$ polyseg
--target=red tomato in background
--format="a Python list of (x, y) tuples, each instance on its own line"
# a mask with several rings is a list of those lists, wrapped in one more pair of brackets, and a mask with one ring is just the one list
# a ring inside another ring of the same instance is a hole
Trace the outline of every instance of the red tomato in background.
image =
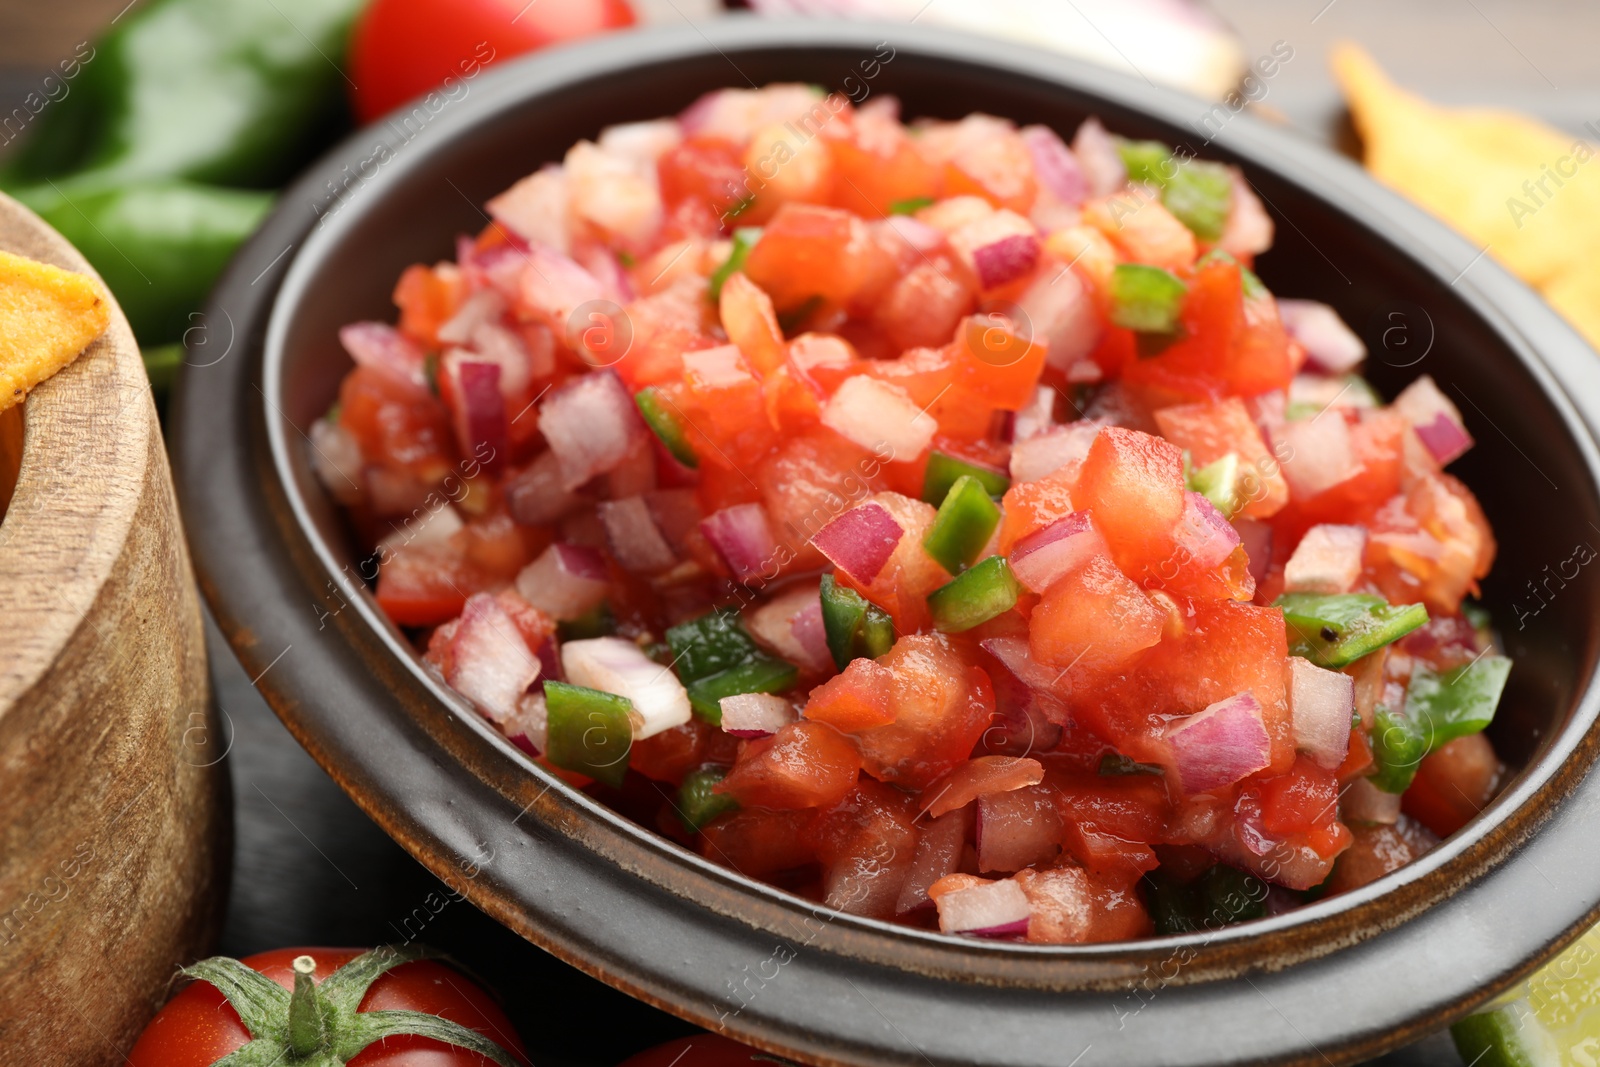
[(674, 1040), (636, 1054), (622, 1063), (618, 1067), (744, 1067), (751, 1064), (785, 1063), (790, 1062), (714, 1034), (704, 1033), (690, 1037)]
[[(130, 1067), (206, 1067), (250, 1042), (252, 1036), (216, 987), (204, 981), (193, 981), (177, 993), (147, 1027), (125, 1060)], [(359, 1011), (408, 1010), (433, 1014), (480, 1032), (524, 1063), (526, 1052), (512, 1024), (487, 993), (456, 971), (432, 959), (403, 963), (375, 979), (360, 1004)], [(404, 1036), (377, 1042), (349, 1061), (350, 1067), (494, 1067), (494, 1063), (478, 1054), (428, 1038)], [(246, 957), (241, 962), (292, 990), (294, 979), (292, 961), (299, 955), (311, 955), (317, 964), (315, 980), (319, 983), (364, 950), (328, 948), (284, 948)]]
[(414, 98), (445, 85), (448, 79), (471, 78), (487, 65), (556, 43), (634, 24), (635, 16), (626, 0), (373, 0), (361, 17), (352, 36), (349, 67), (355, 111), (362, 122), (370, 122)]

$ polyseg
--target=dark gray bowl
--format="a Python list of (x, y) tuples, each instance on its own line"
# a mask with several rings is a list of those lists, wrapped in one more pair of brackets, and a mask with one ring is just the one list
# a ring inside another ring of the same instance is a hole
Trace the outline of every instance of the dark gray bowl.
[[(706, 1026), (813, 1063), (1136, 1065), (1354, 1061), (1409, 1040), (1476, 1006), (1554, 952), (1590, 920), (1600, 899), (1600, 853), (1591, 844), (1600, 791), (1587, 775), (1592, 762), (1600, 575), (1591, 567), (1533, 600), (1529, 592), (1584, 542), (1600, 544), (1597, 456), (1590, 429), (1600, 418), (1600, 369), (1593, 354), (1539, 299), (1459, 238), (1325, 151), (1241, 115), (1209, 146), (1200, 141), (1200, 101), (1044, 53), (920, 28), (730, 21), (699, 29), (614, 37), (490, 71), (425, 120), (391, 121), (358, 133), (294, 186), (216, 291), (172, 410), (179, 489), (204, 591), (237, 652), (294, 734), (374, 819), (420, 860), (513, 930), (634, 995)], [(1214, 934), (1065, 948), (976, 943), (835, 914), (706, 862), (546, 776), (426, 673), (355, 575), (356, 548), (308, 469), (304, 429), (327, 409), (348, 363), (334, 336), (340, 323), (392, 315), (387, 294), (403, 265), (450, 256), (454, 235), (481, 227), (480, 202), (606, 124), (673, 113), (709, 89), (779, 80), (899, 94), (907, 114), (955, 117), (976, 109), (1069, 131), (1091, 113), (1121, 133), (1187, 143), (1202, 154), (1242, 164), (1279, 223), (1279, 243), (1259, 269), (1276, 292), (1328, 300), (1368, 338), (1376, 384), (1390, 393), (1424, 369), (1458, 402), (1479, 445), (1456, 470), (1478, 493), (1501, 539), (1501, 559), (1485, 589), (1517, 664), (1493, 740), (1519, 771), (1492, 807), (1428, 857), (1360, 891)]]

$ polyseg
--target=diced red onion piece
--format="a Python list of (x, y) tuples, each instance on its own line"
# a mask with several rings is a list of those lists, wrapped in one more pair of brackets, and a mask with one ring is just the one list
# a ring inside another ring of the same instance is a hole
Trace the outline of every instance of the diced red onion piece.
[(1280, 320), (1288, 333), (1305, 348), (1309, 360), (1320, 370), (1329, 374), (1342, 374), (1350, 372), (1366, 358), (1366, 350), (1363, 342), (1344, 322), (1332, 307), (1310, 300), (1279, 299), (1277, 303)]
[(560, 164), (548, 164), (537, 172), (522, 179), (509, 189), (489, 201), (486, 206), (491, 217), (503, 227), (528, 242), (546, 245), (561, 253), (567, 252), (570, 245), (567, 220), (569, 196), (565, 171)]
[(446, 543), (465, 526), (454, 507), (446, 503), (425, 512), (420, 516), (413, 514), (406, 517), (402, 523), (379, 541), (377, 547), (388, 554), (407, 547), (417, 548)]
[(503, 466), (508, 454), (508, 423), (504, 399), (500, 385), (502, 369), (499, 363), (473, 356), (463, 350), (452, 350), (444, 361), (445, 370), (453, 379), (454, 420), (457, 437), (463, 452), (474, 457), (491, 471)]
[(600, 281), (571, 258), (543, 244), (533, 244), (528, 251), (518, 278), (518, 301), (562, 337), (566, 337), (573, 310), (586, 303), (602, 299), (606, 296), (605, 288)]
[(506, 302), (503, 296), (492, 289), (481, 289), (469, 295), (451, 318), (437, 328), (436, 335), (441, 342), (454, 345), (465, 345), (471, 340), (474, 332), (479, 326), (488, 323), (499, 324), (506, 310)]
[(609, 472), (629, 457), (634, 440), (645, 432), (632, 399), (614, 372), (606, 371), (578, 376), (550, 394), (540, 406), (539, 426), (561, 466), (563, 487), (568, 490), (576, 489), (597, 475)]
[(903, 529), (883, 506), (875, 502), (867, 502), (845, 512), (822, 528), (812, 540), (813, 545), (837, 567), (856, 581), (865, 585), (871, 583), (890, 558), (904, 533)]
[(1333, 594), (1350, 592), (1360, 576), (1367, 537), (1366, 529), (1358, 525), (1319, 524), (1308, 530), (1286, 564), (1284, 574), (1285, 592), (1300, 592)]
[(1032, 658), (1029, 641), (1018, 638), (986, 638), (980, 642), (980, 646), (994, 656), (1023, 684), (1034, 690), (1050, 690), (1063, 674), (1061, 670), (1043, 665)]
[(1330, 770), (1337, 769), (1347, 756), (1354, 711), (1354, 680), (1350, 675), (1323, 669), (1300, 657), (1289, 657), (1289, 700), (1297, 748), (1311, 757), (1318, 765)]
[(1011, 569), (1018, 580), (1032, 592), (1043, 594), (1051, 585), (1075, 571), (1094, 556), (1107, 554), (1108, 548), (1101, 534), (1093, 525), (1088, 511), (1075, 511), (1016, 542), (1010, 557)]
[(1101, 427), (1095, 423), (1081, 420), (1014, 443), (1009, 465), (1012, 482), (1026, 482), (1037, 481), (1070, 466), (1081, 465)]
[(1231, 190), (1230, 211), (1218, 246), (1237, 258), (1246, 260), (1271, 248), (1274, 236), (1274, 223), (1240, 169), (1230, 166)]
[(826, 640), (826, 633), (819, 599), (814, 599), (791, 618), (790, 630), (803, 653), (795, 656), (793, 660), (803, 666), (809, 666), (815, 670), (825, 670), (832, 666), (832, 661)]
[(1061, 137), (1050, 126), (1032, 125), (1022, 129), (1019, 134), (1030, 151), (1035, 176), (1040, 185), (1065, 204), (1076, 206), (1084, 202), (1089, 197), (1089, 181), (1081, 165)]
[(1080, 377), (1092, 369), (1096, 381), (1100, 375), (1099, 366), (1088, 359), (1100, 339), (1102, 330), (1099, 312), (1085, 284), (1074, 271), (1049, 269), (1042, 272), (1017, 301), (1018, 306), (1027, 317), (1033, 337), (1047, 343), (1047, 363), (1065, 372), (1084, 367), (1076, 372)]
[(936, 421), (913, 402), (902, 388), (859, 374), (845, 380), (821, 410), (821, 423), (865, 449), (881, 451), (887, 445), (891, 461), (911, 462), (927, 449), (938, 429)]
[(500, 726), (508, 737), (531, 755), (537, 756), (548, 747), (548, 712), (544, 693), (538, 689), (524, 695), (519, 702), (516, 713)]
[(630, 302), (636, 295), (632, 282), (617, 255), (603, 245), (587, 245), (577, 256), (579, 264), (592, 275), (601, 286), (606, 298), (620, 304)]
[(1386, 825), (1396, 824), (1401, 813), (1402, 799), (1400, 794), (1387, 792), (1378, 788), (1368, 778), (1359, 778), (1344, 789), (1340, 799), (1341, 818), (1346, 822)]
[(532, 356), (522, 336), (496, 322), (483, 322), (473, 328), (470, 347), (476, 357), (497, 363), (501, 368), (499, 387), (503, 396), (509, 399), (523, 399), (534, 374)]
[(532, 526), (548, 525), (558, 521), (584, 503), (584, 499), (564, 488), (559, 461), (553, 452), (546, 450), (524, 468), (508, 477), (504, 484), (508, 511), (513, 519), (520, 524)]
[(1026, 936), (1031, 910), (1026, 896), (1015, 880), (1002, 880), (942, 894), (937, 902), (941, 932), (999, 938)]
[(377, 322), (357, 322), (343, 327), (338, 331), (341, 344), (357, 365), (380, 371), (399, 381), (405, 382), (425, 392), (428, 387), (424, 366), (425, 354), (421, 348), (390, 325)]
[(1165, 734), (1172, 749), (1176, 768), (1183, 792), (1190, 794), (1204, 792), (1235, 782), (1268, 766), (1270, 762), (1270, 739), (1263, 721), (1261, 705), (1251, 693), (1245, 692), (1215, 703), (1170, 725)]
[(1173, 534), (1176, 545), (1186, 554), (1186, 558), (1202, 569), (1210, 569), (1222, 563), (1240, 543), (1239, 533), (1203, 494), (1187, 492), (1184, 508)]
[(631, 439), (629, 450), (621, 461), (605, 475), (606, 496), (613, 499), (647, 494), (655, 490), (657, 485), (657, 468), (655, 454), (650, 438), (654, 435), (637, 435)]
[(605, 529), (606, 539), (616, 562), (631, 573), (651, 574), (666, 570), (677, 562), (677, 557), (663, 536), (643, 498), (635, 496), (618, 501), (601, 502), (596, 509)]
[(747, 628), (756, 641), (783, 658), (811, 671), (831, 671), (832, 663), (822, 623), (819, 589), (816, 582), (789, 588), (772, 599), (745, 613), (744, 620)]
[(1042, 812), (1037, 789), (1024, 787), (1017, 790), (984, 794), (978, 798), (975, 837), (979, 870), (986, 873), (996, 871), (1012, 872), (1053, 858), (1059, 850), (1062, 827), (1060, 816), (1053, 811)]
[(516, 578), (516, 589), (530, 604), (558, 620), (578, 619), (596, 608), (605, 598), (608, 588), (604, 558), (594, 548), (556, 543), (547, 548), (537, 559), (523, 568)]
[(1026, 275), (1037, 265), (1041, 246), (1037, 236), (1032, 234), (1003, 237), (993, 243), (976, 248), (972, 254), (976, 274), (983, 289), (998, 288)]
[(1127, 172), (1114, 141), (1097, 119), (1091, 117), (1079, 126), (1072, 143), (1072, 150), (1087, 181), (1091, 196), (1100, 197), (1109, 195), (1122, 189), (1127, 180)]
[(539, 662), (527, 645), (513, 619), (491, 594), (479, 593), (468, 598), (451, 641), (445, 680), (495, 722), (502, 723), (515, 714), (520, 700), (541, 673)]
[(1277, 451), (1282, 458), (1282, 470), (1295, 499), (1308, 499), (1344, 481), (1358, 472), (1360, 465), (1353, 448), (1347, 422), (1337, 410), (1329, 410), (1311, 419), (1283, 423), (1273, 429), (1274, 440), (1282, 446)]
[(776, 694), (750, 693), (724, 697), (719, 702), (722, 717), (721, 726), (723, 731), (737, 737), (749, 739), (770, 736), (789, 723), (797, 721), (798, 716), (789, 700)]
[(1288, 394), (1288, 404), (1308, 404), (1320, 409), (1331, 407), (1359, 410), (1372, 409), (1378, 407), (1378, 401), (1370, 389), (1352, 382), (1348, 376), (1333, 376), (1317, 373), (1299, 373), (1291, 381)]
[[(775, 556), (777, 548), (764, 507), (756, 503), (746, 503), (725, 508), (703, 519), (699, 525), (700, 531), (718, 552), (738, 580), (745, 581), (768, 570)], [(766, 575), (769, 581), (774, 575)]]
[(885, 224), (914, 249), (920, 252), (929, 252), (945, 243), (946, 238), (940, 231), (910, 216), (904, 215), (889, 216)]
[(722, 97), (731, 90), (712, 90), (699, 97), (679, 114), (678, 123), (686, 137), (693, 137), (704, 130), (712, 116), (722, 103)]
[(896, 915), (903, 916), (931, 907), (932, 903), (927, 891), (934, 883), (958, 869), (965, 844), (968, 815), (965, 811), (957, 810), (933, 819), (922, 831), (895, 908)]
[(1474, 442), (1466, 430), (1461, 415), (1453, 402), (1440, 391), (1430, 376), (1424, 375), (1414, 381), (1395, 398), (1392, 406), (1410, 422), (1420, 439), (1441, 466), (1446, 465), (1469, 449)]
[(313, 422), (309, 435), (311, 448), (311, 464), (319, 482), (333, 499), (342, 505), (350, 506), (362, 503), (365, 497), (364, 461), (358, 441), (344, 427), (326, 419), (319, 419)]
[(383, 517), (407, 514), (428, 505), (433, 488), (424, 484), (409, 472), (397, 470), (381, 465), (375, 465), (366, 469), (366, 486), (369, 503), (376, 515)]
[(637, 716), (633, 737), (640, 740), (688, 722), (692, 714), (685, 688), (671, 670), (653, 661), (632, 641), (615, 636), (565, 642), (561, 649), (563, 671), (572, 684), (597, 689), (627, 698)]
[(541, 666), (541, 677), (549, 680), (564, 681), (565, 677), (560, 664), (559, 644), (555, 636), (549, 636), (537, 647), (536, 654)]
[(1240, 536), (1242, 545), (1247, 553), (1249, 572), (1258, 588), (1264, 581), (1271, 565), (1272, 555), (1273, 535), (1271, 526), (1264, 522), (1248, 518), (1236, 518), (1233, 523)]

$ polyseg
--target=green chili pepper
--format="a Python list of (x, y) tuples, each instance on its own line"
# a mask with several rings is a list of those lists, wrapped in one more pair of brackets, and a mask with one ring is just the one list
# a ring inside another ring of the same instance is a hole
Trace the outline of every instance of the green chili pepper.
[(1232, 195), (1232, 180), (1226, 166), (1191, 159), (1178, 166), (1162, 192), (1163, 205), (1200, 239), (1214, 242), (1221, 237), (1231, 211)]
[(950, 490), (959, 479), (965, 476), (975, 478), (989, 495), (998, 498), (1010, 488), (1010, 478), (1000, 471), (968, 462), (935, 450), (930, 453), (925, 470), (922, 498), (925, 502), (938, 506), (942, 504)]
[(544, 685), (548, 719), (547, 759), (556, 766), (583, 774), (619, 789), (627, 772), (631, 752), (633, 705), (627, 698), (601, 691), (554, 681), (546, 681)]
[(1418, 766), (1428, 750), (1426, 735), (1421, 725), (1404, 714), (1379, 705), (1375, 713), (1375, 722), (1370, 737), (1377, 769), (1369, 778), (1377, 788), (1390, 793), (1403, 793), (1410, 785)]
[(999, 615), (1015, 606), (1022, 589), (1004, 556), (990, 556), (928, 595), (927, 600), (936, 629), (946, 633), (963, 632)]
[(676, 460), (686, 467), (693, 469), (698, 468), (698, 460), (684, 427), (678, 416), (656, 386), (649, 386), (635, 394), (636, 405), (646, 423)]
[(557, 635), (560, 641), (579, 640), (611, 635), (616, 632), (616, 621), (608, 603), (604, 602), (584, 615), (575, 619), (558, 621), (557, 626)]
[(893, 622), (888, 614), (851, 589), (839, 586), (833, 574), (826, 574), (821, 581), (821, 604), (826, 640), (837, 668), (842, 671), (856, 658), (874, 659), (888, 652), (894, 642)]
[(1231, 452), (1203, 468), (1189, 472), (1187, 479), (1189, 489), (1201, 494), (1226, 518), (1231, 519), (1241, 504), (1237, 491), (1239, 458), (1237, 454)]
[(1172, 335), (1179, 327), (1179, 317), (1188, 286), (1173, 274), (1160, 268), (1141, 264), (1117, 264), (1113, 271), (1110, 318), (1115, 325), (1144, 333)]
[(1383, 598), (1368, 594), (1325, 594), (1294, 593), (1281, 595), (1274, 603), (1283, 610), (1287, 628), (1291, 654), (1304, 657), (1324, 668), (1338, 669), (1405, 635), (1428, 621), (1427, 609), (1422, 604), (1390, 605)]
[(709, 766), (691, 772), (685, 776), (678, 790), (676, 806), (679, 817), (689, 831), (696, 833), (721, 815), (738, 809), (740, 805), (733, 797), (712, 791), (726, 776), (726, 768)]
[(1266, 914), (1265, 900), (1267, 887), (1259, 878), (1240, 869), (1226, 864), (1217, 864), (1204, 872), (1197, 881), (1196, 887), (1200, 900), (1202, 914), (1210, 919), (1215, 926), (1229, 925), (1262, 917)]
[(1201, 928), (1199, 903), (1192, 884), (1186, 884), (1160, 868), (1144, 875), (1146, 903), (1157, 935), (1175, 935), (1193, 932)]
[(759, 650), (744, 628), (737, 612), (731, 609), (720, 609), (668, 629), (666, 638), (672, 654), (675, 673), (686, 685), (741, 665), (758, 654)]
[(1474, 661), (1440, 673), (1419, 662), (1414, 665), (1406, 693), (1405, 712), (1422, 729), (1429, 752), (1457, 738), (1482, 731), (1492, 721), (1512, 664), (1510, 659), (1496, 655), (1484, 655)]
[(1140, 763), (1118, 752), (1106, 752), (1102, 756), (1098, 766), (1098, 773), (1103, 776), (1123, 776), (1136, 775), (1159, 776), (1164, 774), (1164, 768), (1157, 764)]
[(759, 241), (763, 231), (755, 226), (736, 229), (732, 238), (732, 248), (728, 257), (709, 277), (709, 297), (714, 301), (719, 299), (723, 286), (732, 275), (742, 270), (751, 251)]
[(687, 685), (687, 694), (693, 710), (699, 717), (713, 725), (720, 725), (722, 716), (720, 701), (725, 697), (749, 693), (780, 693), (794, 686), (799, 671), (795, 665), (758, 651), (742, 664), (696, 680)]
[(892, 202), (889, 208), (889, 215), (911, 215), (925, 208), (933, 205), (936, 201), (931, 197), (915, 197)]
[(1153, 185), (1159, 187), (1165, 186), (1171, 178), (1174, 167), (1171, 149), (1165, 144), (1156, 140), (1136, 141), (1119, 138), (1113, 138), (1116, 148), (1124, 164), (1130, 182)]
[(956, 574), (975, 559), (989, 541), (1001, 518), (1000, 510), (979, 481), (970, 475), (965, 475), (957, 480), (945, 497), (923, 541), (924, 550), (950, 573)]

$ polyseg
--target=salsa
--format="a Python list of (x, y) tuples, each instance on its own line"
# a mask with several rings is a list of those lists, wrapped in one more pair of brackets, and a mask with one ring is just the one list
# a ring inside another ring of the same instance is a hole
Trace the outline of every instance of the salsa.
[(395, 288), (398, 323), (355, 322), (339, 335), (354, 364), (312, 438), (315, 469), (376, 557), (376, 600), (448, 683), (530, 756), (569, 782), (714, 861), (842, 911), (956, 934), (1047, 943), (1106, 941), (1216, 928), (1359, 887), (1410, 861), (1471, 820), (1495, 795), (1505, 771), (1485, 735), (1510, 669), (1475, 598), (1496, 550), (1472, 491), (1443, 469), (1473, 444), (1451, 398), (1424, 375), (1387, 402), (1359, 375), (1365, 346), (1327, 305), (1275, 297), (1252, 269), (1274, 227), (1242, 172), (1157, 142), (1118, 139), (1091, 118), (1071, 135), (990, 117), (903, 123), (893, 97), (854, 103), (803, 85), (712, 92), (675, 118), (610, 127), (488, 202), (485, 229), (459, 239), (453, 260), (409, 266)]

